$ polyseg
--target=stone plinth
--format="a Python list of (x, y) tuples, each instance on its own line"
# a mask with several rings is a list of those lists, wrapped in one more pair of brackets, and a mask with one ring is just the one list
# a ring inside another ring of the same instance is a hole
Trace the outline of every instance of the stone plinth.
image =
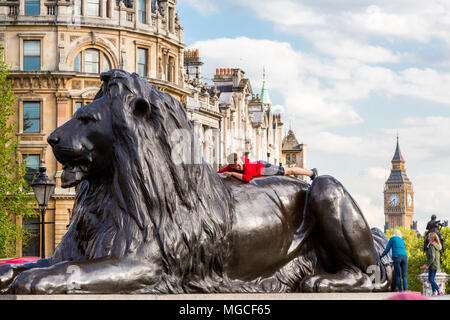
[[(432, 290), (430, 282), (428, 280), (428, 270), (416, 277), (422, 282), (423, 287), (422, 291), (425, 296), (432, 296)], [(440, 290), (440, 291), (445, 293), (445, 286), (446, 282), (450, 279), (450, 275), (446, 274), (446, 273), (439, 270), (436, 275), (435, 277), (435, 281), (438, 286), (439, 286)]]

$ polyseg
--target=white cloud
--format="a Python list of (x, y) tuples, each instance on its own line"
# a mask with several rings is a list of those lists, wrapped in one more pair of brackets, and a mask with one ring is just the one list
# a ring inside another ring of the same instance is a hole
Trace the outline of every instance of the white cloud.
[(267, 79), (267, 85), (271, 90), (275, 90), (283, 96), (285, 113), (293, 117), (298, 117), (304, 125), (311, 127), (334, 126), (343, 126), (358, 123), (363, 121), (350, 104), (341, 101), (332, 95), (327, 95), (326, 91), (321, 85), (318, 77), (309, 71), (313, 70), (307, 68), (313, 59), (317, 69), (321, 69), (320, 62), (293, 49), (289, 43), (276, 41), (251, 39), (243, 37), (233, 39), (225, 38), (197, 42), (191, 45), (192, 48), (199, 48), (202, 57), (206, 63), (204, 67), (204, 72), (212, 78), (216, 68), (240, 67), (246, 72), (246, 77), (250, 78), (253, 89), (259, 88), (261, 84), (263, 65), (266, 69)]
[(400, 57), (392, 53), (391, 50), (378, 46), (374, 46), (347, 39), (343, 39), (340, 41), (336, 41), (336, 39), (323, 39), (315, 42), (315, 47), (321, 52), (328, 55), (339, 58), (348, 58), (369, 63), (392, 62), (399, 62)]
[(368, 170), (367, 168), (368, 175), (373, 178), (379, 180), (386, 181), (389, 176), (390, 172), (390, 171), (384, 168), (369, 168)]
[(350, 24), (364, 29), (368, 32), (384, 36), (407, 37), (422, 42), (426, 41), (430, 37), (432, 29), (432, 25), (429, 20), (419, 12), (409, 13), (390, 13), (375, 5), (371, 5), (362, 13), (357, 12), (347, 14), (350, 20)]
[(378, 206), (373, 203), (371, 197), (366, 196), (355, 192), (352, 196), (357, 203), (361, 210), (367, 222), (371, 228), (376, 227), (384, 231), (384, 211), (382, 206)]

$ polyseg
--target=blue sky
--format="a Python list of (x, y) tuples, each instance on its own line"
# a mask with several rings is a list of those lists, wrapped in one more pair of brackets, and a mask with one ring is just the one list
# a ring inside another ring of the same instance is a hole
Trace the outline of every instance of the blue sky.
[(439, 219), (449, 219), (450, 203), (450, 0), (277, 0), (179, 0), (177, 8), (185, 34), (185, 42), (188, 48), (198, 48), (204, 63), (204, 82), (213, 77), (216, 68), (242, 68), (250, 80), (254, 91), (259, 92), (262, 82), (262, 68), (266, 68), (266, 76), (272, 102), (282, 112), (286, 128), (291, 122), (298, 139), (308, 145), (307, 167), (317, 167), (320, 174), (331, 174), (341, 181), (358, 202), (371, 226), (383, 228), (383, 187), (388, 176), (398, 134), (408, 176), (412, 180), (415, 193), (415, 217), (422, 233), (431, 214), (437, 214)]

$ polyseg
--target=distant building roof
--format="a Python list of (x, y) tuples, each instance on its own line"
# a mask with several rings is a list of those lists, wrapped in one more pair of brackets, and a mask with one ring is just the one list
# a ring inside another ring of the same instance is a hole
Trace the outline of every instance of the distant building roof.
[(409, 183), (410, 181), (406, 174), (407, 173), (403, 170), (391, 170), (390, 176), (386, 182), (387, 183), (402, 183), (404, 182)]
[(287, 132), (289, 133), (283, 138), (282, 145), (282, 151), (285, 150), (296, 150), (300, 151), (302, 150), (302, 146), (299, 143), (293, 131), (291, 129)]

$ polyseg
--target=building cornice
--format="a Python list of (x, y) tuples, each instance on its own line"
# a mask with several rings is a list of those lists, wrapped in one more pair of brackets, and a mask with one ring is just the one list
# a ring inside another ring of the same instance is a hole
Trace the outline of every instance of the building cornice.
[[(175, 46), (180, 47), (183, 49), (187, 47), (184, 43), (178, 40), (159, 32), (155, 31), (149, 32), (142, 29), (132, 27), (124, 26), (118, 26), (113, 24), (109, 24), (110, 19), (105, 19), (105, 23), (80, 22), (77, 26), (79, 29), (83, 28), (90, 29), (95, 28), (119, 31), (124, 31), (141, 35), (155, 37), (163, 40)], [(59, 28), (64, 27), (71, 31), (73, 30), (73, 28), (71, 24), (67, 24), (67, 22), (57, 22), (54, 20), (38, 20), (34, 21), (4, 20), (0, 20), (0, 26), (11, 26), (15, 27), (20, 26), (31, 26), (35, 29), (40, 26), (47, 26), (53, 28)], [(149, 30), (154, 27), (148, 25)], [(34, 36), (36, 34), (29, 33)]]

